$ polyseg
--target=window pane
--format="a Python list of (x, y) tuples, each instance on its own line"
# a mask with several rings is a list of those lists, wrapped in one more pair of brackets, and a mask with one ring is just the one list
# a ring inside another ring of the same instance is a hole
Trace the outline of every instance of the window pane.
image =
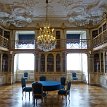
[(19, 54), (18, 59), (18, 69), (21, 70), (34, 70), (34, 55), (32, 54)]
[(67, 54), (67, 70), (81, 70), (81, 54)]

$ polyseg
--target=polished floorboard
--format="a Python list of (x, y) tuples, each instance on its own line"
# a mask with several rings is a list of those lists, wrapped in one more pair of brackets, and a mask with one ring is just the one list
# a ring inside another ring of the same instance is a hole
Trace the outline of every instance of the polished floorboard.
[[(48, 94), (46, 102), (47, 103), (43, 102), (42, 104), (41, 100), (38, 100), (38, 102), (37, 107), (107, 107), (107, 89), (101, 87), (95, 86), (91, 86), (84, 84), (73, 84), (71, 85), (70, 96), (70, 103), (67, 99), (67, 105), (66, 102), (65, 98), (59, 98), (59, 101), (58, 98), (57, 91), (49, 92), (48, 93)], [(0, 107), (33, 107), (32, 98), (32, 92), (30, 95), (30, 101), (29, 99), (29, 95), (30, 94), (26, 93), (26, 99), (24, 94), (23, 99), (22, 101), (22, 93), (21, 84), (19, 83), (15, 83), (17, 84), (2, 86), (0, 86)], [(28, 85), (30, 85), (29, 83)]]

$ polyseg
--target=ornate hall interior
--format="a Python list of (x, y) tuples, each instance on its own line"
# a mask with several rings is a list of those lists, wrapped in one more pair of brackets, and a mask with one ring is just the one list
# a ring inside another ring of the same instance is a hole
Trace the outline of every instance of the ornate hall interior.
[(60, 82), (62, 76), (66, 79), (64, 92), (67, 87), (67, 83), (71, 81), (70, 94), (70, 102), (68, 99), (66, 103), (66, 96), (59, 101), (57, 98), (58, 96), (59, 89), (53, 91), (49, 91), (48, 94), (46, 103), (38, 101), (38, 107), (101, 107), (106, 107), (107, 105), (107, 69), (107, 54), (106, 50), (107, 46), (107, 0), (0, 0), (0, 97), (0, 107), (33, 107), (32, 100), (32, 94), (30, 94), (30, 101), (28, 93), (23, 96), (21, 83), (21, 79), (24, 78), (24, 74), (27, 73), (26, 85), (31, 87), (33, 82), (40, 81), (40, 76), (45, 76), (47, 81)]

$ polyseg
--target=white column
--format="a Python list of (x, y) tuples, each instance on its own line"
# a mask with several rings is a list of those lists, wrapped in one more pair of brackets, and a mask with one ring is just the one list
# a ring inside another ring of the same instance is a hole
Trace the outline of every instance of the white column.
[(63, 63), (62, 52), (60, 55), (60, 61), (61, 59), (60, 64), (60, 69), (61, 71), (59, 72), (63, 72), (63, 66), (62, 68)]
[(54, 72), (56, 72), (56, 54), (52, 55), (54, 56)]
[(41, 54), (39, 54), (38, 57), (38, 74), (40, 71), (40, 64), (41, 60), (40, 62), (41, 58)]
[(106, 64), (106, 52), (104, 50), (103, 57), (103, 61), (104, 67), (103, 65), (104, 69), (104, 73), (106, 73), (106, 69), (105, 71), (106, 67), (105, 68)]
[(0, 55), (0, 72), (2, 72), (2, 52)]
[(47, 72), (47, 54), (45, 54), (45, 72)]

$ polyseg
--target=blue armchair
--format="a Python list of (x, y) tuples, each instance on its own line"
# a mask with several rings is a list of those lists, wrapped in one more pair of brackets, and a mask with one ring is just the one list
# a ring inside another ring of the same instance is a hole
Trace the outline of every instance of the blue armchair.
[(46, 81), (46, 76), (42, 76), (44, 75), (40, 76), (39, 80), (42, 81)]
[(69, 101), (70, 101), (70, 92), (71, 82), (67, 82), (67, 88), (66, 89), (62, 89), (58, 91), (58, 97), (61, 96), (62, 96), (62, 99), (64, 95), (66, 98), (66, 104), (67, 102), (67, 96)]
[(61, 89), (64, 88), (65, 88), (66, 82), (66, 77), (61, 77), (60, 79), (61, 85)]
[(24, 72), (23, 77), (24, 78), (26, 79), (24, 80), (28, 80), (28, 72)]
[(72, 80), (78, 80), (77, 74), (74, 72), (72, 72)]
[(29, 101), (30, 99), (30, 92), (32, 91), (32, 87), (26, 87), (26, 82), (25, 78), (21, 78), (22, 91), (22, 101), (23, 99), (23, 95), (25, 91), (25, 98), (26, 96), (26, 92), (29, 92)]
[(32, 89), (33, 103), (35, 107), (35, 98), (36, 100), (36, 107), (37, 105), (37, 100), (40, 99), (41, 99), (43, 103), (44, 97), (46, 97), (46, 93), (43, 92), (43, 87), (41, 83), (35, 82), (33, 83), (32, 84)]

